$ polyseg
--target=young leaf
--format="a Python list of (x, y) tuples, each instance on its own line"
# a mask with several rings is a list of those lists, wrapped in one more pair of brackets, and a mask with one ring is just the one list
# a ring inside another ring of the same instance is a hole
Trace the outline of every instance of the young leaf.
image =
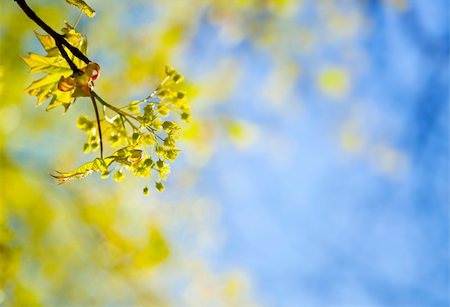
[(55, 40), (50, 36), (48, 35), (42, 35), (35, 31), (34, 32), (35, 36), (37, 37), (45, 51), (47, 51), (48, 56), (55, 56), (59, 54), (59, 51), (57, 47), (56, 46)]
[(83, 11), (86, 15), (87, 16), (91, 18), (95, 16), (96, 13), (94, 9), (93, 9), (82, 0), (66, 0), (66, 2), (83, 10)]
[[(53, 38), (49, 35), (43, 35), (36, 32), (34, 33), (47, 53), (45, 56), (34, 53), (30, 53), (27, 57), (21, 57), (30, 68), (31, 73), (38, 72), (46, 73), (47, 75), (40, 79), (35, 81), (24, 90), (29, 94), (37, 97), (37, 104), (39, 105), (49, 98), (52, 98), (47, 110), (54, 108), (60, 105), (67, 110), (77, 96), (75, 92), (79, 93), (78, 88), (84, 88), (80, 93), (85, 93), (86, 86), (93, 76), (87, 81), (83, 79), (82, 81), (77, 79), (77, 86), (75, 86), (68, 91), (58, 87), (61, 78), (70, 78), (73, 72), (67, 62), (60, 53)], [(70, 25), (66, 24), (62, 31), (68, 42), (74, 46), (80, 49), (83, 54), (86, 54), (87, 44), (86, 39)], [(87, 71), (86, 64), (79, 59), (71, 55), (70, 51), (65, 51), (73, 58), (73, 62), (83, 71)], [(84, 76), (86, 80), (85, 73), (78, 78)], [(92, 73), (91, 69), (88, 73)]]
[(77, 178), (82, 178), (87, 176), (93, 172), (106, 172), (108, 168), (109, 164), (113, 162), (114, 158), (108, 157), (110, 158), (104, 159), (97, 158), (90, 162), (86, 163), (82, 165), (76, 169), (70, 172), (63, 173), (57, 171), (58, 175), (50, 175), (59, 181), (59, 184), (63, 184), (67, 181)]
[(28, 57), (20, 56), (30, 68), (30, 73), (39, 72), (44, 72), (54, 74), (69, 74), (72, 72), (71, 69), (65, 60), (60, 56), (44, 56), (34, 53), (29, 53)]

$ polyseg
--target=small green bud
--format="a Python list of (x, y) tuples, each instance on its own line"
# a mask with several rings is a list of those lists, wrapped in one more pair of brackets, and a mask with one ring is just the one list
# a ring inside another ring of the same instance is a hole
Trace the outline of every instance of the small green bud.
[(172, 67), (167, 65), (165, 68), (165, 72), (167, 76), (170, 76), (174, 74), (175, 72), (176, 74), (176, 70)]
[(122, 148), (123, 149), (118, 150), (116, 153), (118, 157), (124, 157), (126, 156), (128, 152), (127, 150)]
[(163, 98), (167, 96), (168, 96), (169, 92), (169, 91), (163, 88), (159, 89), (158, 88), (157, 93), (158, 97)]
[(166, 152), (166, 156), (168, 160), (173, 161), (178, 157), (179, 150), (175, 149), (171, 150), (169, 150)]
[(159, 114), (161, 115), (159, 116), (165, 117), (169, 114), (170, 110), (163, 104), (159, 104), (157, 109)]
[(165, 187), (164, 186), (161, 182), (156, 182), (155, 184), (155, 188), (160, 192), (164, 191)]
[(183, 81), (183, 79), (184, 79), (182, 75), (178, 73), (176, 73), (172, 76), (172, 80), (176, 83), (179, 83)]
[(165, 152), (164, 148), (161, 146), (156, 146), (155, 149), (156, 154), (160, 156), (160, 157), (164, 157), (166, 153)]
[(150, 167), (154, 164), (154, 163), (152, 159), (150, 158), (146, 158), (148, 159), (145, 159), (143, 163), (145, 165), (143, 166)]
[(168, 137), (164, 139), (164, 145), (168, 147), (174, 148), (175, 146), (175, 140), (173, 138), (169, 137)]
[(153, 103), (150, 103), (144, 107), (144, 114), (145, 116), (149, 116), (153, 115), (153, 111), (154, 105)]
[(181, 115), (181, 119), (186, 122), (189, 122), (191, 117), (191, 115), (187, 113), (183, 112)]
[(161, 121), (157, 119), (155, 119), (154, 121), (153, 119), (152, 125), (154, 129), (159, 130), (161, 129), (162, 125)]
[(164, 165), (164, 161), (160, 160), (159, 159), (156, 163), (156, 164), (158, 168), (162, 168)]
[(144, 195), (148, 195), (149, 194), (149, 190), (147, 186), (146, 185), (143, 189), (143, 193)]
[(83, 146), (83, 151), (84, 153), (88, 153), (91, 149), (90, 145), (87, 143), (86, 142)]
[(164, 121), (164, 124), (163, 122), (162, 126), (164, 130), (169, 130), (173, 127), (173, 123), (169, 121)]
[(118, 171), (114, 173), (113, 177), (115, 181), (120, 182), (124, 179), (124, 174), (120, 171)]
[(140, 136), (140, 134), (136, 132), (132, 134), (132, 138), (133, 142), (137, 142), (139, 140)]
[(82, 130), (86, 130), (85, 131), (89, 130), (93, 127), (93, 123), (89, 120), (87, 116), (83, 115), (79, 117), (78, 116), (77, 123), (77, 127)]
[(116, 144), (119, 140), (119, 136), (116, 134), (111, 134), (109, 138), (109, 140), (112, 144)]

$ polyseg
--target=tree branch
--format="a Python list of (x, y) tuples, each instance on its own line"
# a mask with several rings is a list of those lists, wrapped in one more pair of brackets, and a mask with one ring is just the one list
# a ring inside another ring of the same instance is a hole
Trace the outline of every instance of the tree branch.
[(91, 62), (79, 49), (73, 46), (65, 39), (64, 35), (59, 34), (55, 31), (41, 19), (37, 16), (33, 10), (28, 6), (25, 0), (14, 0), (20, 7), (28, 17), (32, 20), (46, 32), (55, 40), (55, 43), (64, 58), (72, 69), (75, 74), (80, 72), (79, 68), (75, 65), (66, 52), (63, 47), (64, 46), (75, 56), (87, 64)]
[(64, 48), (63, 45), (58, 42), (55, 41), (56, 45), (60, 52), (62, 56), (66, 61), (68, 63), (74, 74), (82, 74), (82, 72), (75, 64), (70, 58)]

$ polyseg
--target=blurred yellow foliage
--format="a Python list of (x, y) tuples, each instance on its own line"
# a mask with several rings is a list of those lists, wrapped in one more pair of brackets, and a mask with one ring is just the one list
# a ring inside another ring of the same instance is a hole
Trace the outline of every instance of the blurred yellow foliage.
[(350, 79), (349, 75), (347, 71), (341, 68), (334, 67), (332, 68), (330, 67), (323, 71), (318, 77), (317, 81), (320, 88), (323, 92), (330, 96), (335, 97), (341, 97), (345, 95), (349, 91), (350, 83)]

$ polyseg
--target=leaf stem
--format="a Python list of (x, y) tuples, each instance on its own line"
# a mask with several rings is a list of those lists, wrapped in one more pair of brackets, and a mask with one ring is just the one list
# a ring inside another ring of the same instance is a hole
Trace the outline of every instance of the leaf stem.
[(74, 24), (73, 28), (75, 29), (77, 26), (79, 22), (80, 21), (83, 14), (83, 10), (81, 9), (80, 8), (80, 12)]
[(92, 94), (93, 92), (92, 91), (90, 96), (95, 112), (97, 123), (99, 133), (100, 143), (100, 158), (103, 159), (103, 142), (101, 125), (100, 121), (99, 114), (95, 98), (93, 94)]
[[(141, 121), (136, 117), (114, 106), (108, 103), (98, 96), (98, 94), (93, 91), (91, 92), (93, 95), (101, 104), (102, 104), (107, 107), (119, 114), (124, 116), (127, 121), (127, 117), (129, 117), (135, 120), (140, 123)], [(137, 126), (132, 125), (135, 127)]]
[(119, 115), (121, 120), (122, 126), (123, 126), (124, 132), (126, 136), (128, 144), (129, 145), (131, 144), (130, 139), (128, 135), (124, 120), (124, 116), (123, 115)]

